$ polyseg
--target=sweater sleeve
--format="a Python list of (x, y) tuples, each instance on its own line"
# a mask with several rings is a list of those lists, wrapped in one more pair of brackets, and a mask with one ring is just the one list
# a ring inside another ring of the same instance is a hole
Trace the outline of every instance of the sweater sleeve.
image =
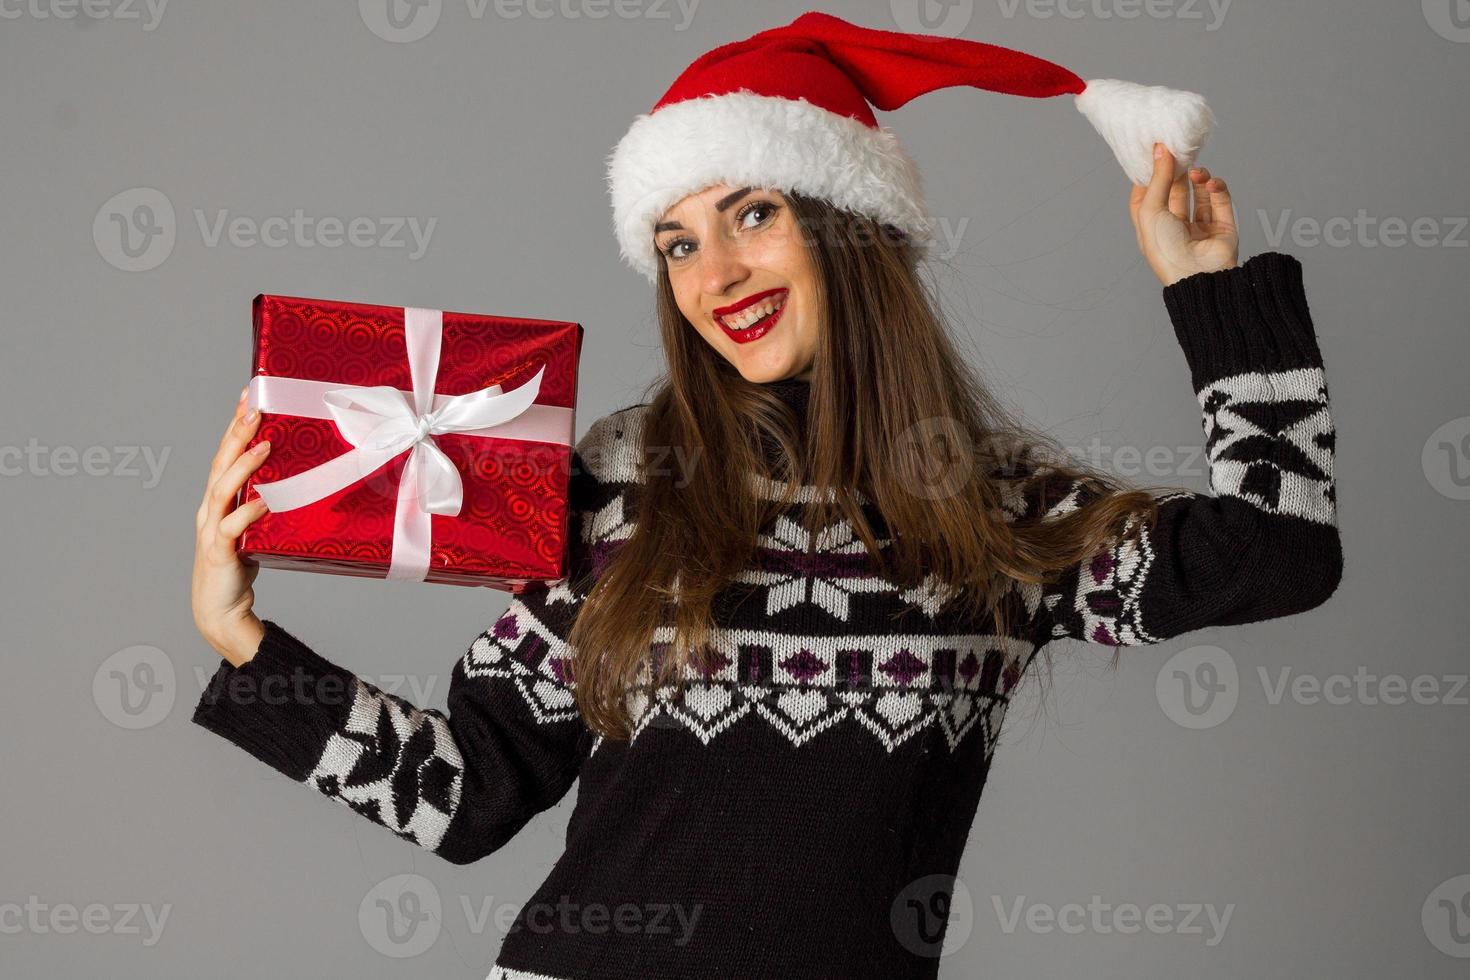
[(568, 671), (575, 653), (565, 640), (590, 584), (593, 557), (587, 544), (586, 517), (604, 490), (582, 460), (600, 426), (596, 423), (574, 453), (569, 506), (570, 572), (564, 579), (534, 583), (512, 598), (504, 614), (478, 635), (452, 669), (446, 712), (418, 707), (327, 659), (276, 622), (264, 619), (265, 635), (255, 656), (237, 668), (222, 661), (198, 702), (191, 720), (227, 739), (271, 767), (453, 863), (465, 865), (499, 849), (533, 817), (565, 796), (595, 740), (577, 709)]
[[(1187, 361), (1200, 407), (1211, 493), (1173, 492), (1158, 496), (1158, 519), (1073, 567), (1043, 589), (1038, 610), (1038, 639), (1043, 643), (1061, 636), (1114, 646), (1150, 644), (1205, 627), (1249, 623), (1295, 614), (1321, 605), (1336, 589), (1343, 569), (1333, 475), (1334, 430), (1320, 353), (1303, 290), (1301, 263), (1284, 253), (1266, 252), (1233, 269), (1194, 275), (1163, 289), (1164, 300)], [(1070, 511), (1099, 493), (1090, 482), (1076, 481), (1041, 519)]]

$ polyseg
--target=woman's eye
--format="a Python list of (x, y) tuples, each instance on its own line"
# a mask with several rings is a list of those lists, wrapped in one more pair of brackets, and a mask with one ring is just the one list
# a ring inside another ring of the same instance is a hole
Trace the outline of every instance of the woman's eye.
[(665, 257), (672, 261), (680, 261), (688, 255), (678, 253), (678, 249), (682, 246), (692, 244), (686, 239), (678, 239), (665, 246), (662, 250)]
[[(754, 214), (762, 214), (773, 215), (777, 209), (776, 205), (763, 201), (757, 201), (747, 205), (739, 214), (738, 219), (743, 225), (745, 219)], [(745, 225), (751, 227), (764, 223), (764, 221), (758, 221), (753, 225)]]

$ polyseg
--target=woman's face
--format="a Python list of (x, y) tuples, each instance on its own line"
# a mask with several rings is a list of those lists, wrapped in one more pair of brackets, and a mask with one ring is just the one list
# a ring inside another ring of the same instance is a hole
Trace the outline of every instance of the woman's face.
[(810, 380), (821, 322), (816, 290), (816, 274), (798, 224), (785, 197), (776, 191), (720, 184), (688, 196), (669, 208), (655, 225), (655, 245), (665, 256), (670, 281), (679, 309), (701, 336), (749, 381), (761, 383), (799, 376)]

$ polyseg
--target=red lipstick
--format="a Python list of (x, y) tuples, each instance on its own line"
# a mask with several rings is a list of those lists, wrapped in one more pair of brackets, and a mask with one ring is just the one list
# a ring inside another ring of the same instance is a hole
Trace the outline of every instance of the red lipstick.
[[(713, 319), (730, 339), (737, 344), (747, 344), (760, 339), (770, 332), (780, 321), (789, 303), (788, 290), (784, 288), (777, 288), (755, 294), (735, 304), (715, 310)], [(771, 299), (782, 301), (782, 306), (755, 325), (740, 329), (734, 329), (727, 324), (724, 318)]]
[(786, 291), (784, 287), (767, 290), (754, 294), (734, 304), (713, 310), (712, 314), (718, 317), (734, 314), (754, 304)]

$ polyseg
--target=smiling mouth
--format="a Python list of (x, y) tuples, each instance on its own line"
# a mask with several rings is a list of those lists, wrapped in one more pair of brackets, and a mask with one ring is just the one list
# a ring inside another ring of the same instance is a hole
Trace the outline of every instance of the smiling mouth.
[(725, 331), (727, 335), (740, 342), (749, 342), (762, 336), (779, 321), (787, 303), (788, 290), (780, 289), (760, 297), (735, 311), (722, 314), (716, 313), (713, 318)]

